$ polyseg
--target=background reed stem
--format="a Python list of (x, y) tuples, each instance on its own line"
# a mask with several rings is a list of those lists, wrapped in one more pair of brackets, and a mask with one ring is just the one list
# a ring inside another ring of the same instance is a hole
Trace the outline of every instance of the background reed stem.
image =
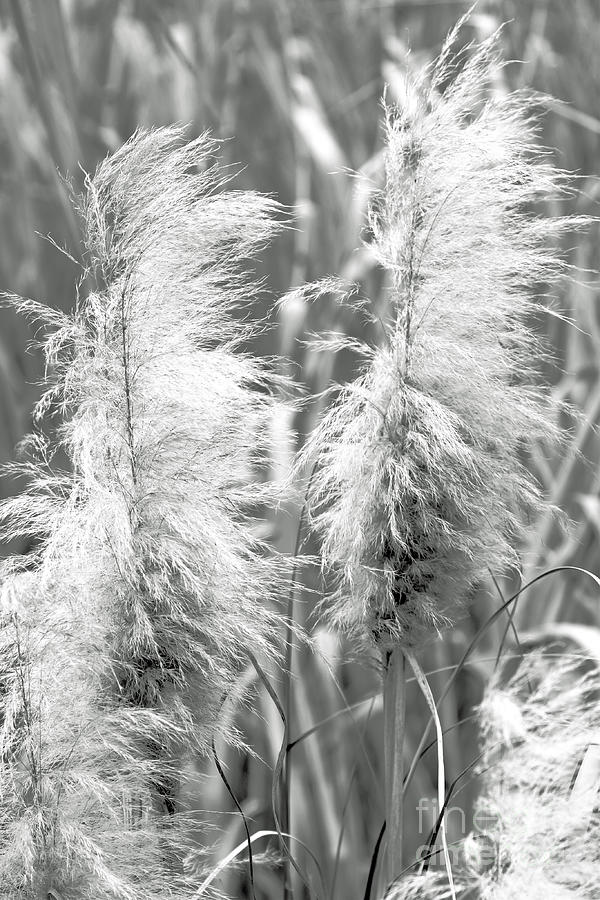
[(385, 786), (387, 849), (387, 879), (389, 883), (399, 876), (402, 870), (403, 810), (403, 748), (405, 725), (406, 691), (405, 658), (401, 648), (395, 648), (388, 656), (383, 695), (384, 711), (384, 740)]

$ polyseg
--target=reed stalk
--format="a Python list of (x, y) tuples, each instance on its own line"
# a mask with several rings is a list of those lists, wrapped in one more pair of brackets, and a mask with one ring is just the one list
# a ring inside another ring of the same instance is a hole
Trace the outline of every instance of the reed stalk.
[(406, 681), (405, 658), (401, 648), (395, 648), (389, 655), (384, 675), (383, 699), (385, 788), (387, 848), (387, 878), (390, 885), (400, 876), (403, 869), (402, 847), (403, 843), (403, 801), (404, 757), (403, 748), (406, 723)]

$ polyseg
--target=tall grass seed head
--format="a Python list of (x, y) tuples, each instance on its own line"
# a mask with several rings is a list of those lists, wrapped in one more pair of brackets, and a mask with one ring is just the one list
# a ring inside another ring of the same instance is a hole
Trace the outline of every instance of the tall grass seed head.
[[(178, 826), (177, 793), (189, 757), (209, 751), (216, 730), (238, 739), (219, 711), (250, 651), (274, 659), (280, 622), (274, 607), (280, 568), (255, 535), (252, 518), (259, 504), (274, 499), (260, 473), (276, 390), (267, 368), (243, 349), (253, 330), (242, 315), (260, 288), (246, 273), (248, 259), (275, 233), (273, 201), (250, 192), (220, 192), (226, 177), (210, 162), (216, 147), (205, 135), (186, 144), (180, 127), (140, 132), (100, 166), (80, 202), (88, 260), (76, 307), (71, 315), (58, 314), (31, 301), (13, 300), (18, 309), (51, 325), (47, 339), (48, 389), (38, 408), (40, 418), (60, 417), (59, 442), (31, 440), (35, 456), (24, 468), (30, 488), (2, 508), (4, 539), (27, 534), (38, 543), (32, 554), (3, 563), (2, 583), (6, 604), (2, 630), (7, 670), (16, 654), (31, 686), (24, 694), (17, 677), (3, 699), (2, 760), (5, 788), (0, 836), (0, 867), (7, 885), (25, 900), (52, 882), (64, 899), (123, 897), (132, 900), (157, 896), (190, 897), (198, 883), (181, 872), (186, 830)], [(17, 601), (24, 607), (29, 638), (16, 652), (12, 608)], [(57, 445), (66, 451), (72, 469), (61, 473), (56, 466)], [(42, 785), (32, 796), (32, 778)]]
[(324, 607), (333, 623), (362, 640), (385, 648), (417, 645), (450, 620), (486, 572), (519, 565), (515, 547), (527, 518), (535, 516), (542, 502), (537, 484), (520, 459), (524, 447), (557, 436), (549, 400), (537, 386), (532, 361), (540, 356), (539, 342), (530, 327), (531, 317), (542, 305), (536, 294), (542, 284), (555, 283), (564, 265), (552, 241), (579, 221), (535, 216), (531, 206), (562, 191), (561, 175), (537, 148), (527, 98), (521, 93), (490, 92), (488, 74), (497, 57), (495, 39), (457, 55), (452, 54), (453, 33), (438, 60), (421, 78), (407, 74), (409, 103), (405, 109), (386, 107), (385, 185), (370, 214), (371, 249), (388, 276), (389, 310), (383, 342), (367, 351), (367, 363), (356, 381), (343, 387), (309, 441), (301, 459), (316, 464), (311, 501), (313, 521), (322, 538), (322, 557), (338, 584)]

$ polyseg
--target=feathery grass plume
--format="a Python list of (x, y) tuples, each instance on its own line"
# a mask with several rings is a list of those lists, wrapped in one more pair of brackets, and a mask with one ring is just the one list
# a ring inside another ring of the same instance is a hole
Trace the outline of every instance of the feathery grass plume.
[[(421, 875), (406, 874), (391, 887), (385, 894), (385, 900), (451, 900), (453, 895), (444, 876), (440, 873), (434, 872), (428, 872)], [(467, 900), (467, 895), (462, 895), (460, 886), (454, 896), (463, 897)]]
[[(600, 673), (597, 663), (578, 655), (560, 656), (537, 649), (525, 654), (516, 667), (512, 662), (494, 675), (479, 709), (483, 744), (482, 760), (483, 786), (473, 814), (474, 830), (463, 840), (456, 875), (455, 897), (483, 900), (516, 900), (525, 896), (538, 900), (592, 899), (600, 896), (600, 814), (598, 809), (600, 724)], [(445, 874), (430, 871), (417, 875), (407, 873), (394, 884), (386, 896), (387, 900), (410, 900), (417, 897), (438, 900), (452, 896)]]
[[(3, 538), (32, 534), (40, 543), (28, 558), (8, 560), (1, 574), (5, 598), (18, 593), (32, 637), (18, 653), (13, 612), (4, 606), (4, 669), (13, 685), (4, 700), (5, 836), (0, 866), (24, 872), (22, 897), (34, 896), (40, 871), (46, 873), (48, 848), (62, 848), (65, 875), (58, 889), (66, 897), (149, 897), (168, 887), (173, 896), (187, 896), (184, 875), (178, 895), (180, 860), (173, 862), (173, 881), (164, 882), (165, 863), (129, 852), (149, 822), (149, 847), (177, 842), (177, 784), (183, 759), (192, 752), (208, 752), (215, 728), (236, 739), (217, 717), (224, 696), (231, 690), (247, 649), (273, 657), (278, 618), (272, 610), (278, 567), (253, 534), (251, 515), (255, 505), (269, 497), (269, 486), (249, 477), (262, 458), (273, 401), (268, 370), (240, 348), (252, 330), (232, 313), (252, 300), (258, 287), (243, 273), (243, 263), (274, 234), (274, 201), (249, 192), (218, 192), (226, 179), (210, 161), (215, 145), (205, 136), (185, 144), (182, 130), (174, 127), (139, 133), (99, 167), (81, 203), (87, 254), (86, 281), (93, 286), (69, 317), (17, 297), (11, 301), (25, 313), (54, 327), (44, 344), (52, 378), (37, 415), (61, 414), (58, 444), (67, 451), (73, 471), (59, 473), (52, 462), (56, 447), (34, 438), (35, 459), (24, 467), (31, 480), (27, 492), (3, 505)], [(31, 769), (47, 770), (53, 801), (22, 786), (21, 762), (31, 741), (37, 743)], [(13, 662), (22, 656), (32, 686), (22, 706)], [(98, 843), (94, 810), (106, 800), (103, 832), (112, 834), (112, 845)], [(97, 876), (86, 894), (80, 874), (71, 894), (66, 881), (78, 867)], [(23, 596), (22, 579), (33, 582), (35, 599)], [(144, 867), (120, 884), (120, 871), (139, 865)], [(70, 774), (81, 758), (86, 777)], [(35, 738), (23, 731), (22, 722), (32, 722)], [(124, 814), (123, 804), (140, 810), (140, 815)], [(86, 836), (69, 842), (68, 831)], [(159, 822), (174, 822), (168, 834)]]
[(589, 900), (600, 896), (600, 817), (598, 811), (598, 770), (582, 791), (577, 788), (584, 772), (586, 755), (600, 742), (600, 672), (595, 664), (584, 664), (581, 657), (552, 658), (537, 650), (527, 654), (508, 681), (496, 676), (489, 687), (481, 707), (485, 754), (484, 759), (485, 784), (475, 818), (481, 829), (465, 842), (466, 871), (482, 900), (514, 900), (527, 894), (532, 900), (582, 898)]
[(165, 772), (145, 751), (139, 740), (140, 732), (161, 737), (161, 711), (136, 709), (115, 699), (105, 690), (111, 667), (110, 648), (100, 625), (65, 580), (44, 597), (37, 575), (25, 573), (13, 579), (4, 596), (0, 651), (2, 671), (2, 725), (0, 739), (0, 897), (6, 900), (109, 900), (145, 900), (167, 896), (190, 900), (199, 881), (183, 864), (185, 854), (195, 849), (189, 845), (190, 822), (180, 815), (170, 816), (157, 809), (154, 785)]
[[(535, 129), (523, 94), (488, 93), (492, 71), (500, 64), (496, 36), (453, 55), (453, 44), (467, 14), (450, 34), (437, 61), (420, 75), (407, 74), (404, 107), (386, 107), (385, 186), (369, 212), (373, 254), (389, 275), (389, 316), (381, 323), (382, 345), (364, 347), (367, 363), (355, 382), (343, 388), (306, 445), (303, 458), (314, 460), (312, 503), (315, 524), (322, 536), (322, 559), (337, 581), (331, 596), (324, 601), (331, 622), (362, 642), (380, 648), (384, 665), (384, 722), (388, 882), (393, 883), (402, 875), (403, 736), (405, 713), (405, 654), (411, 664), (441, 734), (433, 698), (412, 651), (451, 619), (489, 567), (500, 570), (519, 561), (514, 546), (524, 514), (534, 514), (542, 501), (536, 484), (518, 457), (523, 445), (556, 434), (547, 403), (530, 374), (538, 343), (527, 322), (541, 305), (534, 290), (556, 279), (564, 269), (558, 253), (549, 248), (550, 238), (573, 226), (573, 219), (537, 219), (529, 209), (536, 200), (559, 194), (561, 175), (534, 145)], [(443, 819), (440, 832), (451, 896), (455, 894)], [(438, 790), (443, 801), (445, 763), (438, 747)]]
[(315, 523), (322, 536), (323, 561), (337, 575), (337, 588), (326, 602), (330, 621), (352, 635), (384, 648), (417, 646), (441, 625), (448, 622), (490, 566), (496, 570), (518, 563), (514, 545), (524, 514), (535, 513), (540, 503), (539, 487), (518, 459), (522, 446), (555, 433), (545, 397), (534, 384), (530, 368), (539, 348), (528, 322), (541, 305), (534, 292), (557, 279), (564, 267), (551, 239), (578, 222), (563, 218), (537, 218), (530, 210), (535, 201), (561, 193), (561, 175), (534, 145), (535, 129), (525, 94), (488, 93), (490, 67), (498, 65), (497, 37), (453, 55), (456, 30), (451, 33), (437, 62), (419, 77), (408, 73), (405, 106), (386, 108), (385, 187), (370, 214), (373, 254), (390, 275), (389, 313), (381, 346), (364, 348), (368, 363), (355, 383), (345, 386), (309, 440), (304, 457), (317, 460), (312, 495)]

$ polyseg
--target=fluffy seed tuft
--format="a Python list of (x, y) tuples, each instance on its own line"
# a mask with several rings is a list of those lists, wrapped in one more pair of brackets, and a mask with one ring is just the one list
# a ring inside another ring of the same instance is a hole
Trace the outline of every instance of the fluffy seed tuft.
[[(226, 178), (211, 162), (216, 147), (205, 135), (187, 144), (179, 127), (138, 133), (98, 169), (80, 203), (88, 260), (75, 313), (64, 317), (29, 301), (14, 299), (14, 305), (52, 327), (45, 343), (50, 385), (38, 408), (38, 417), (61, 416), (58, 442), (33, 439), (34, 458), (24, 466), (30, 489), (2, 507), (3, 537), (33, 535), (38, 545), (27, 558), (9, 560), (3, 567), (2, 669), (4, 673), (2, 743), (3, 794), (0, 809), (0, 896), (28, 900), (52, 889), (64, 899), (190, 897), (198, 880), (185, 874), (185, 824), (178, 810), (178, 791), (186, 761), (192, 754), (208, 752), (215, 729), (222, 729), (219, 710), (250, 650), (275, 657), (274, 636), (280, 623), (272, 607), (278, 570), (253, 532), (251, 514), (270, 495), (257, 476), (273, 406), (273, 385), (266, 369), (241, 349), (252, 330), (233, 313), (251, 302), (258, 288), (244, 273), (245, 262), (273, 236), (275, 203), (252, 193), (220, 192)], [(68, 455), (71, 470), (61, 474), (55, 463), (58, 447)]]
[(551, 241), (577, 220), (535, 217), (531, 205), (561, 192), (561, 175), (534, 145), (535, 130), (524, 94), (489, 93), (490, 71), (498, 64), (497, 37), (453, 56), (453, 31), (439, 59), (421, 78), (408, 73), (404, 108), (386, 108), (385, 187), (370, 211), (371, 249), (389, 277), (389, 316), (382, 323), (384, 342), (367, 350), (367, 364), (355, 382), (343, 388), (308, 443), (301, 462), (316, 463), (311, 502), (315, 524), (322, 536), (323, 561), (337, 577), (337, 588), (327, 603), (328, 617), (349, 634), (384, 648), (417, 645), (449, 620), (491, 566), (495, 571), (519, 564), (514, 547), (527, 515), (534, 515), (541, 502), (537, 484), (519, 460), (521, 450), (532, 442), (556, 437), (548, 401), (535, 385), (532, 362), (540, 352), (529, 322), (540, 308), (539, 287), (555, 281), (565, 268)]

